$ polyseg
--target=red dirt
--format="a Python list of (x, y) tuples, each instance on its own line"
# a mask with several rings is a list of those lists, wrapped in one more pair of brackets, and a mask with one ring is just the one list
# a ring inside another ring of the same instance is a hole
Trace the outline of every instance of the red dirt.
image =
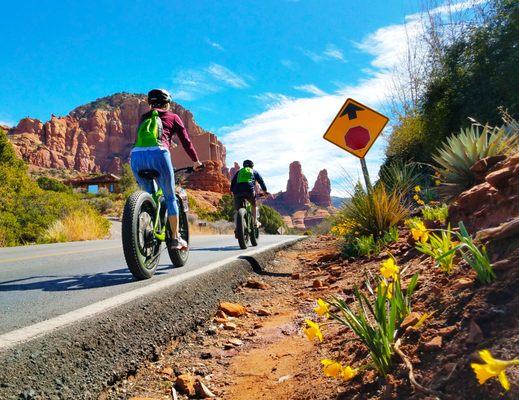
[[(170, 399), (174, 376), (186, 372), (199, 377), (221, 399), (432, 399), (436, 397), (415, 392), (408, 379), (408, 372), (399, 358), (395, 355), (395, 370), (384, 380), (369, 369), (348, 382), (343, 383), (326, 378), (321, 371), (320, 358), (332, 358), (356, 367), (368, 363), (367, 350), (353, 339), (351, 332), (335, 325), (324, 328), (325, 341), (320, 344), (310, 343), (301, 332), (304, 318), (316, 319), (313, 309), (316, 299), (334, 294), (353, 301), (352, 288), (363, 285), (366, 272), (377, 273), (385, 254), (366, 260), (347, 261), (338, 258), (338, 241), (327, 236), (308, 239), (279, 254), (268, 268), (268, 273), (257, 278), (271, 286), (264, 290), (245, 287), (238, 289), (237, 298), (248, 310), (247, 315), (231, 320), (237, 326), (235, 330), (217, 329), (214, 335), (209, 334), (211, 322), (182, 338), (158, 361), (141, 368), (136, 375), (104, 394), (102, 398), (130, 398), (140, 396), (157, 399)], [(408, 239), (404, 231), (402, 240), (388, 249), (396, 258), (403, 272), (403, 283), (415, 272), (420, 271), (419, 285), (413, 297), (413, 311), (434, 313), (419, 330), (404, 334), (401, 349), (411, 359), (418, 383), (439, 392), (440, 399), (475, 399), (518, 398), (519, 367), (506, 371), (513, 388), (505, 394), (495, 378), (482, 386), (478, 384), (469, 365), (479, 349), (487, 348), (498, 358), (509, 359), (518, 356), (519, 331), (518, 270), (515, 265), (498, 272), (497, 282), (487, 286), (478, 285), (472, 270), (461, 262), (450, 277), (440, 271), (429, 258), (419, 253), (407, 243)], [(320, 281), (323, 286), (314, 287), (314, 281)], [(239, 345), (230, 344), (230, 339)]]

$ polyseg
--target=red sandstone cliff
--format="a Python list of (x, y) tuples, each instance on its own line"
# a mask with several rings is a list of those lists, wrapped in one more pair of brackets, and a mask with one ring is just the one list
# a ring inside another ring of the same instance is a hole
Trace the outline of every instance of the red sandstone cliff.
[[(135, 134), (140, 116), (149, 109), (145, 96), (125, 93), (121, 93), (102, 98), (73, 110), (65, 117), (52, 116), (45, 124), (36, 119), (23, 118), (16, 127), (10, 130), (10, 138), (20, 156), (30, 164), (45, 168), (72, 169), (85, 173), (98, 172), (119, 173), (122, 163), (128, 162), (129, 154), (135, 139)], [(201, 178), (197, 181), (203, 186), (193, 188), (205, 190), (228, 185), (228, 175), (225, 164), (226, 149), (214, 134), (206, 131), (196, 124), (191, 113), (176, 103), (172, 103), (172, 111), (178, 114), (184, 123), (202, 161), (212, 161), (210, 168), (213, 172), (216, 168), (220, 173), (214, 176), (222, 181), (203, 187), (208, 180)], [(192, 162), (179, 144), (171, 150), (175, 167), (189, 166)]]
[(310, 192), (310, 201), (315, 204), (319, 206), (326, 207), (332, 207), (331, 194), (331, 183), (328, 177), (327, 170), (323, 168), (319, 173), (316, 181), (313, 188)]

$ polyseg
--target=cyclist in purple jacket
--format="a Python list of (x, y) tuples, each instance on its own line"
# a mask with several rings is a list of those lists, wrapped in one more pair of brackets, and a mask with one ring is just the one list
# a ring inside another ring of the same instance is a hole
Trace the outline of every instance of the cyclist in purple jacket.
[(139, 176), (139, 170), (156, 170), (159, 174), (157, 181), (164, 194), (172, 236), (171, 246), (176, 249), (183, 249), (188, 247), (187, 243), (179, 236), (178, 221), (178, 206), (175, 195), (175, 184), (174, 171), (169, 150), (173, 136), (177, 135), (184, 149), (194, 163), (194, 168), (199, 169), (202, 165), (191, 142), (187, 131), (182, 121), (178, 115), (170, 111), (171, 96), (165, 89), (153, 89), (148, 94), (148, 100), (151, 110), (141, 117), (141, 122), (156, 111), (162, 123), (162, 137), (151, 146), (140, 146), (136, 144), (131, 153), (131, 167), (137, 181), (143, 190), (151, 192), (153, 182)]

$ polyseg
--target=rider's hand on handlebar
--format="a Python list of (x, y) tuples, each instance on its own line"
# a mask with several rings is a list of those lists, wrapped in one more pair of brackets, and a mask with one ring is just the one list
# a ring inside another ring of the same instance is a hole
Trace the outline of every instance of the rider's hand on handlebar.
[(194, 170), (197, 171), (202, 170), (204, 168), (204, 164), (202, 162), (198, 161), (196, 161), (193, 166)]

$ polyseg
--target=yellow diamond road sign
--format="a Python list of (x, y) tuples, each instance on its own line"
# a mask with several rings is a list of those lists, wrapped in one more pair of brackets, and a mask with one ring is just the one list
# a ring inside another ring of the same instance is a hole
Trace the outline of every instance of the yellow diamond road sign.
[(368, 107), (350, 98), (346, 101), (324, 135), (325, 139), (360, 158), (364, 158), (366, 154), (382, 131), (389, 120), (387, 117)]

